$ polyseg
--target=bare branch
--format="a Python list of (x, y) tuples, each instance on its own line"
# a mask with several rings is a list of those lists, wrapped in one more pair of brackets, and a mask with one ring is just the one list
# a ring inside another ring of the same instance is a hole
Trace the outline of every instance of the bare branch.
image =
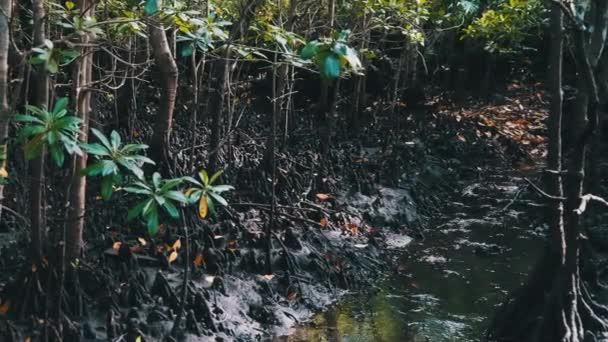
[(525, 181), (539, 194), (547, 199), (555, 201), (564, 201), (567, 199), (564, 197), (560, 197), (551, 195), (547, 193), (534, 183), (530, 180), (528, 178), (524, 178)]
[(608, 207), (608, 201), (598, 196), (591, 194), (587, 194), (583, 196), (582, 196), (580, 205), (579, 206), (575, 211), (576, 214), (580, 216), (581, 215), (586, 211), (588, 203), (592, 201), (598, 202), (602, 204), (607, 207)]

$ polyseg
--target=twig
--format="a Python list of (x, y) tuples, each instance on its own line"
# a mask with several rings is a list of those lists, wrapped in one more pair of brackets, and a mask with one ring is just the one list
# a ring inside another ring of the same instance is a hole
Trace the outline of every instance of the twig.
[(532, 182), (532, 181), (527, 178), (523, 179), (531, 185), (534, 190), (547, 199), (549, 199), (555, 201), (564, 201), (567, 199), (564, 197), (560, 197), (551, 195), (547, 193), (538, 186)]
[(608, 207), (608, 201), (598, 196), (591, 194), (587, 194), (583, 196), (582, 196), (580, 205), (579, 206), (575, 211), (576, 214), (580, 216), (581, 215), (586, 211), (588, 203), (592, 201), (595, 201), (600, 203), (607, 207)]

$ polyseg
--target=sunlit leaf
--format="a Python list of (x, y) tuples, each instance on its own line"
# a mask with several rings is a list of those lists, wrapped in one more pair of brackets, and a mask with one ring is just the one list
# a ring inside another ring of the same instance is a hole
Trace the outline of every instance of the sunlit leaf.
[(317, 193), (319, 194), (316, 194), (316, 196), (318, 199), (323, 201), (329, 199), (330, 197), (330, 195), (321, 193)]
[(181, 240), (179, 239), (177, 239), (172, 246), (173, 251), (174, 250), (177, 250), (181, 248)]
[(207, 196), (201, 196), (201, 198), (199, 202), (198, 211), (200, 217), (202, 218), (206, 218), (208, 214), (208, 201)]
[(169, 256), (169, 260), (168, 258), (169, 263), (171, 263), (175, 261), (178, 257), (178, 253), (175, 251), (173, 251)]

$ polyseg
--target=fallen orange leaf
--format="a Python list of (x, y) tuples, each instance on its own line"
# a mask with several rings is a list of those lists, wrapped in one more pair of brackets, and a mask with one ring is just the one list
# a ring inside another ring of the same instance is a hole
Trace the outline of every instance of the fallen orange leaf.
[(200, 254), (199, 254), (195, 257), (194, 261), (194, 265), (196, 266), (200, 266), (204, 263), (204, 259), (202, 255)]
[(6, 314), (10, 308), (11, 302), (10, 300), (6, 300), (5, 303), (4, 301), (0, 307), (0, 313)]

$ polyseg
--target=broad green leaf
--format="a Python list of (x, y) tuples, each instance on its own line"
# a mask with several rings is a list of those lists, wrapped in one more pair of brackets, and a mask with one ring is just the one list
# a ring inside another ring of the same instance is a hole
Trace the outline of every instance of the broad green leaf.
[(182, 192), (178, 191), (170, 191), (165, 194), (165, 197), (176, 201), (182, 203), (187, 203), (188, 201), (188, 199)]
[(132, 220), (141, 214), (143, 210), (147, 203), (147, 201), (145, 201), (140, 203), (134, 207), (130, 209), (129, 208), (127, 220), (130, 221)]
[(56, 165), (60, 167), (63, 166), (65, 159), (65, 155), (61, 149), (61, 148), (56, 145), (52, 145), (48, 147), (52, 158)]
[(81, 148), (87, 152), (87, 153), (99, 156), (109, 156), (110, 154), (107, 149), (103, 146), (97, 143), (90, 144), (86, 143), (82, 143), (83, 144), (80, 144)]
[(155, 14), (160, 10), (161, 4), (161, 0), (147, 0), (145, 5), (144, 10), (147, 15), (151, 15)]
[(46, 66), (47, 71), (52, 74), (56, 74), (57, 73), (59, 69), (59, 65), (56, 61), (51, 59), (47, 61)]
[(101, 195), (103, 199), (107, 201), (111, 198), (113, 191), (113, 177), (109, 176), (107, 176), (102, 179), (101, 186)]
[(213, 184), (222, 174), (223, 172), (224, 171), (220, 170), (216, 172), (212, 175), (212, 176), (209, 181), (209, 184)]
[(230, 185), (218, 185), (212, 187), (212, 191), (219, 194), (220, 193), (227, 191), (234, 190), (234, 187)]
[(126, 192), (137, 194), (149, 195), (150, 194), (150, 190), (138, 187), (133, 187), (127, 186), (123, 188)]
[(96, 163), (95, 163), (82, 170), (82, 174), (84, 175), (91, 176), (96, 176), (100, 175), (103, 169), (103, 164), (99, 162), (98, 162)]
[(110, 137), (112, 146), (114, 150), (118, 150), (121, 144), (121, 138), (119, 134), (114, 129), (111, 133)]
[(193, 55), (194, 51), (194, 47), (191, 45), (186, 45), (188, 46), (184, 46), (181, 50), (181, 53), (182, 57), (189, 57)]
[(321, 71), (321, 76), (325, 79), (335, 79), (340, 77), (341, 71), (341, 66), (339, 58), (336, 54), (332, 53), (325, 58)]
[(183, 182), (183, 179), (181, 178), (177, 178), (175, 179), (167, 180), (163, 185), (160, 190), (160, 192), (165, 192), (177, 186)]
[(209, 192), (208, 194), (216, 201), (222, 205), (225, 206), (229, 205), (228, 204), (228, 202), (221, 196), (220, 195), (213, 192)]
[(320, 43), (318, 41), (314, 40), (314, 41), (309, 42), (303, 49), (301, 53), (301, 58), (307, 60), (308, 60), (314, 57), (317, 53), (318, 52)]
[(110, 151), (112, 150), (112, 147), (110, 143), (103, 133), (100, 131), (94, 128), (91, 128), (92, 133), (96, 136), (105, 147)]
[(169, 201), (167, 201), (164, 205), (163, 207), (170, 216), (175, 219), (179, 218), (179, 212), (177, 208)]
[(159, 226), (158, 228), (159, 223), (158, 218), (158, 210), (155, 208), (154, 210), (150, 211), (148, 215), (146, 217), (148, 234), (152, 236), (156, 235), (158, 232)]
[(199, 171), (199, 175), (202, 181), (205, 186), (209, 184), (209, 179), (207, 171), (203, 169), (204, 170)]

